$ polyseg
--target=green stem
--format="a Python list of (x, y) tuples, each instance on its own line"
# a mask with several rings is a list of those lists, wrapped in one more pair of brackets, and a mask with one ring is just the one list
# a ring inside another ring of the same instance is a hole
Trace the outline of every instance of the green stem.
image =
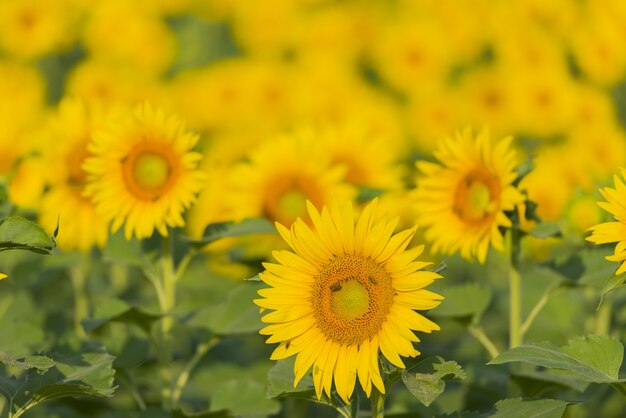
[(377, 388), (373, 387), (371, 395), (371, 400), (372, 418), (384, 418), (384, 409), (385, 395), (381, 393)]
[(611, 300), (605, 299), (604, 303), (601, 304), (597, 312), (596, 316), (595, 327), (594, 332), (598, 335), (608, 335), (610, 328), (612, 316), (612, 304)]
[(159, 300), (161, 312), (163, 316), (161, 320), (161, 376), (163, 384), (162, 391), (162, 405), (164, 409), (168, 411), (172, 410), (172, 374), (171, 370), (172, 354), (172, 339), (171, 332), (174, 322), (172, 315), (172, 311), (176, 302), (176, 283), (177, 279), (174, 267), (172, 251), (171, 235), (162, 238), (163, 248), (160, 262), (161, 284), (162, 293)]
[(476, 338), (488, 352), (492, 359), (499, 355), (499, 351), (493, 342), (486, 334), (484, 330), (481, 326), (477, 325), (469, 324), (468, 330), (471, 335)]
[(137, 389), (135, 384), (133, 378), (122, 370), (121, 373), (116, 374), (116, 378), (127, 385), (131, 392), (133, 398), (137, 404), (138, 408), (142, 411), (145, 411), (147, 407), (141, 395)]
[(534, 306), (524, 322), (521, 327), (521, 331), (522, 337), (526, 334), (532, 325), (534, 321), (538, 315), (546, 305), (552, 295), (560, 287), (549, 287), (544, 293)]
[(113, 263), (110, 267), (110, 271), (111, 283), (116, 295), (118, 295), (124, 292), (128, 286), (128, 269), (126, 265), (117, 263)]
[(88, 313), (89, 306), (86, 288), (86, 281), (89, 262), (89, 254), (81, 254), (80, 262), (70, 268), (69, 274), (74, 297), (74, 328), (76, 333), (82, 338), (86, 337), (86, 334), (83, 329), (81, 323), (82, 320), (88, 317), (89, 311)]
[(208, 352), (212, 348), (219, 343), (220, 339), (219, 337), (214, 337), (198, 346), (194, 355), (179, 375), (174, 388), (172, 396), (172, 405), (174, 409), (177, 409), (183, 391), (190, 377), (192, 371), (200, 361)]
[(511, 349), (522, 344), (521, 317), (521, 283), (519, 270), (520, 260), (520, 238), (519, 231), (511, 230), (510, 237), (510, 258), (509, 281), (509, 304), (510, 310), (509, 317), (510, 321), (509, 328), (510, 336), (509, 345)]

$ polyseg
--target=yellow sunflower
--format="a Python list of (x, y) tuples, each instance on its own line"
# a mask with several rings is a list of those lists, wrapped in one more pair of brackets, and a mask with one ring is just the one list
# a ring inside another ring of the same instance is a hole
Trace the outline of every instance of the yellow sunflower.
[(599, 206), (614, 216), (616, 221), (599, 224), (590, 228), (593, 234), (585, 239), (596, 244), (617, 243), (614, 254), (605, 258), (608, 260), (620, 263), (620, 267), (616, 271), (616, 275), (623, 273), (626, 271), (626, 244), (626, 186), (622, 178), (626, 178), (626, 170), (622, 168), (621, 173), (622, 179), (616, 175), (614, 177), (615, 188), (606, 187), (599, 190), (607, 202), (598, 202)]
[(442, 140), (434, 154), (439, 163), (427, 162), (418, 162), (417, 167), (423, 174), (417, 181), (415, 193), (417, 221), (426, 227), (425, 238), (433, 243), (433, 250), (437, 252), (450, 253), (459, 251), (464, 258), (469, 259), (476, 256), (481, 263), (485, 261), (489, 245), (501, 251), (503, 247), (503, 236), (498, 228), (511, 226), (511, 222), (504, 212), (512, 210), (525, 199), (513, 183), (517, 176), (514, 170), (517, 157), (511, 146), (512, 136), (495, 142), (486, 129), (478, 135), (474, 136), (471, 129), (467, 128), (453, 137)]
[(168, 235), (167, 227), (184, 226), (183, 213), (195, 200), (197, 193), (202, 189), (205, 175), (197, 167), (202, 155), (191, 150), (200, 138), (187, 130), (179, 118), (165, 115), (162, 111), (153, 109), (148, 103), (139, 106), (118, 121), (95, 133), (88, 150), (94, 155), (87, 159), (83, 167), (88, 174), (89, 182), (86, 188), (87, 195), (91, 196), (98, 209), (106, 219), (112, 221), (112, 230), (116, 231), (125, 224), (125, 235), (128, 240), (134, 234), (138, 239), (150, 237), (156, 228), (162, 236)]
[(88, 144), (92, 133), (99, 127), (105, 126), (110, 115), (98, 105), (89, 105), (78, 99), (66, 98), (59, 104), (57, 113), (50, 122), (45, 134), (45, 140), (41, 152), (41, 165), (46, 168), (46, 180), (48, 188), (41, 200), (39, 219), (45, 230), (54, 230), (58, 219), (62, 226), (63, 233), (57, 239), (59, 247), (65, 250), (89, 251), (93, 245), (104, 246), (107, 239), (108, 222), (98, 213), (94, 204), (84, 193), (87, 177), (82, 165), (91, 154), (88, 150)]
[(7, 275), (2, 273), (0, 273), (0, 280), (1, 280), (7, 277)]
[(272, 310), (261, 319), (269, 324), (259, 332), (270, 336), (266, 343), (280, 343), (270, 358), (277, 360), (296, 355), (294, 387), (311, 367), (317, 398), (321, 398), (323, 390), (330, 398), (333, 379), (336, 391), (343, 400), (348, 402), (354, 390), (357, 378), (369, 398), (373, 387), (384, 393), (385, 389), (379, 369), (379, 352), (396, 367), (405, 368), (400, 356), (414, 357), (420, 354), (412, 343), (420, 341), (413, 331), (429, 332), (440, 329), (437, 325), (415, 311), (431, 309), (439, 305), (443, 297), (423, 289), (441, 276), (433, 272), (419, 270), (431, 263), (414, 261), (423, 251), (424, 245), (405, 250), (415, 233), (416, 227), (392, 235), (399, 220), (375, 217), (376, 200), (366, 206), (356, 223), (351, 203), (340, 205), (334, 201), (330, 210), (324, 206), (321, 213), (308, 201), (308, 212), (312, 222), (312, 228), (300, 218), (288, 229), (277, 222), (277, 229), (293, 251), (283, 250), (272, 253), (279, 264), (266, 263), (261, 279), (271, 287), (259, 291), (260, 298), (254, 301), (260, 308)]
[(249, 156), (249, 160), (239, 164), (232, 169), (232, 192), (229, 196), (235, 218), (262, 216), (270, 220), (290, 225), (298, 217), (306, 217), (306, 200), (319, 207), (329, 204), (333, 197), (351, 199), (356, 195), (355, 188), (343, 180), (346, 167), (333, 165), (328, 154), (320, 144), (315, 131), (303, 129), (292, 134), (276, 137), (259, 145)]

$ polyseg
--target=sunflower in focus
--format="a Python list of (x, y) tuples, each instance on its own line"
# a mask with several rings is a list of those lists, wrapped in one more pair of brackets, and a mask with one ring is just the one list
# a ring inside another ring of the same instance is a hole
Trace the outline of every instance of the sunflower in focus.
[(419, 161), (416, 166), (423, 174), (417, 181), (415, 193), (417, 220), (426, 227), (425, 237), (433, 243), (434, 252), (452, 253), (458, 250), (465, 259), (477, 257), (480, 263), (484, 263), (490, 245), (501, 252), (503, 248), (503, 236), (498, 228), (511, 226), (511, 222), (504, 212), (512, 210), (524, 200), (523, 194), (512, 184), (517, 177), (515, 170), (517, 155), (511, 147), (512, 136), (498, 141), (493, 141), (488, 131), (484, 130), (477, 136), (468, 128), (452, 137), (441, 141), (434, 155), (439, 163)]
[(266, 263), (260, 277), (271, 288), (261, 289), (256, 304), (262, 308), (272, 310), (261, 319), (268, 325), (259, 332), (269, 336), (266, 343), (280, 343), (270, 358), (276, 360), (296, 355), (294, 387), (311, 367), (317, 398), (321, 398), (323, 392), (330, 397), (333, 383), (340, 397), (347, 403), (354, 390), (357, 378), (369, 398), (373, 387), (384, 393), (385, 389), (379, 369), (379, 352), (396, 367), (405, 368), (401, 356), (414, 357), (420, 354), (413, 346), (419, 340), (413, 331), (429, 332), (440, 329), (437, 325), (415, 311), (431, 309), (439, 305), (443, 297), (423, 289), (441, 276), (433, 272), (419, 271), (430, 263), (414, 261), (422, 252), (424, 245), (405, 250), (416, 231), (414, 227), (392, 235), (398, 220), (375, 216), (377, 200), (367, 205), (356, 222), (351, 203), (341, 205), (334, 201), (330, 210), (324, 206), (321, 213), (308, 201), (308, 212), (312, 222), (311, 227), (299, 217), (289, 229), (277, 222), (277, 230), (293, 251), (276, 251), (272, 254), (279, 264)]
[(167, 227), (184, 226), (183, 213), (195, 200), (197, 194), (203, 186), (205, 175), (197, 168), (202, 155), (191, 150), (199, 140), (198, 136), (186, 130), (184, 124), (178, 117), (165, 115), (162, 111), (154, 109), (147, 103), (138, 106), (119, 120), (94, 134), (93, 140), (88, 149), (94, 155), (87, 159), (83, 166), (88, 175), (89, 182), (86, 188), (87, 195), (91, 196), (101, 214), (108, 220), (112, 221), (112, 230), (116, 231), (124, 224), (125, 238), (130, 239), (134, 234), (138, 239), (150, 237), (156, 228), (163, 237), (168, 234)]
[(606, 187), (599, 190), (606, 202), (597, 202), (599, 206), (614, 216), (616, 221), (603, 223), (594, 226), (589, 229), (593, 234), (585, 239), (596, 244), (617, 243), (614, 254), (606, 257), (607, 260), (620, 263), (620, 266), (614, 274), (618, 275), (626, 271), (626, 244), (626, 185), (622, 179), (626, 179), (626, 169), (621, 169), (621, 178), (615, 174), (614, 181), (615, 188)]
[(249, 155), (249, 160), (238, 164), (232, 169), (232, 193), (230, 193), (230, 203), (235, 218), (261, 216), (289, 226), (297, 217), (306, 218), (306, 200), (319, 207), (329, 204), (333, 197), (350, 199), (356, 196), (355, 188), (344, 181), (346, 166), (333, 165), (324, 148), (319, 144), (315, 131), (303, 129), (290, 135), (284, 135), (262, 143)]

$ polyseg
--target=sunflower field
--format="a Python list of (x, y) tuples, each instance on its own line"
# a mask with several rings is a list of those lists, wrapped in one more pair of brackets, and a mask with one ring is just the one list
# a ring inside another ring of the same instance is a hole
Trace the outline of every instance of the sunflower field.
[(623, 418), (626, 414), (626, 367), (623, 363), (626, 313), (626, 1), (617, 0), (0, 0), (0, 418), (380, 418), (443, 417), (476, 418)]

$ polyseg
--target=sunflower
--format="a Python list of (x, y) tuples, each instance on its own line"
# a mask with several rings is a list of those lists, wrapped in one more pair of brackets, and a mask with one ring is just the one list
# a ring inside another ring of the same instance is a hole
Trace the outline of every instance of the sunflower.
[[(617, 243), (614, 254), (605, 258), (608, 260), (620, 263), (620, 267), (616, 271), (616, 275), (623, 273), (626, 271), (626, 244), (626, 185), (619, 176), (615, 175), (614, 180), (615, 188), (606, 187), (599, 190), (607, 202), (598, 202), (599, 206), (614, 216), (616, 221), (599, 224), (590, 228), (593, 234), (585, 239), (596, 244)], [(626, 169), (622, 169), (621, 174), (622, 178), (626, 178)]]
[(232, 191), (229, 195), (233, 213), (236, 218), (262, 216), (270, 220), (290, 225), (298, 217), (306, 217), (306, 200), (319, 207), (328, 204), (333, 197), (350, 199), (356, 195), (355, 189), (343, 179), (346, 167), (337, 165), (333, 166), (329, 156), (319, 142), (315, 130), (303, 129), (292, 134), (279, 136), (261, 144), (249, 155), (249, 160), (238, 164), (233, 168), (231, 180)]
[(516, 163), (516, 153), (511, 147), (512, 138), (508, 137), (498, 141), (493, 141), (488, 131), (484, 130), (477, 136), (472, 135), (472, 130), (468, 128), (452, 137), (443, 140), (434, 154), (440, 163), (418, 162), (417, 167), (423, 174), (417, 181), (415, 193), (417, 220), (427, 228), (425, 238), (433, 243), (433, 250), (437, 252), (450, 253), (459, 251), (464, 258), (469, 259), (476, 256), (481, 263), (485, 261), (489, 245), (501, 251), (503, 247), (503, 237), (500, 231), (500, 227), (511, 227), (511, 222), (504, 212), (512, 210), (525, 199), (513, 183), (517, 176), (514, 170)]
[(48, 188), (41, 200), (39, 219), (45, 230), (53, 230), (59, 220), (64, 231), (57, 239), (59, 247), (65, 250), (89, 251), (94, 244), (103, 247), (107, 239), (108, 222), (98, 213), (94, 204), (84, 193), (87, 177), (82, 165), (91, 154), (88, 150), (89, 137), (98, 127), (106, 125), (108, 119), (113, 117), (106, 109), (95, 104), (89, 105), (80, 100), (72, 98), (65, 98), (60, 103), (56, 114), (50, 121), (45, 133), (45, 140), (41, 152), (41, 166), (47, 168), (45, 177)]
[(2, 273), (0, 273), (0, 280), (1, 280), (7, 277), (7, 275)]
[(266, 343), (280, 343), (271, 356), (276, 361), (296, 354), (294, 387), (312, 366), (316, 397), (321, 398), (323, 390), (330, 398), (333, 379), (337, 393), (347, 403), (354, 390), (357, 378), (369, 398), (373, 387), (384, 393), (385, 389), (379, 369), (379, 352), (394, 365), (401, 368), (405, 366), (400, 356), (414, 357), (420, 354), (412, 344), (419, 341), (413, 331), (429, 332), (440, 329), (437, 325), (414, 311), (435, 308), (443, 297), (423, 289), (441, 276), (433, 272), (418, 271), (430, 263), (414, 261), (423, 251), (424, 245), (405, 250), (415, 233), (416, 227), (392, 235), (399, 220), (375, 217), (377, 200), (367, 205), (356, 222), (351, 204), (339, 205), (335, 199), (330, 210), (324, 206), (320, 214), (311, 202), (307, 202), (308, 212), (312, 222), (311, 228), (299, 217), (289, 229), (277, 222), (277, 230), (293, 251), (283, 250), (272, 253), (279, 264), (265, 263), (261, 279), (272, 287), (259, 290), (260, 299), (254, 301), (260, 308), (272, 310), (261, 319), (269, 324), (259, 332), (270, 336)]
[(197, 167), (202, 155), (191, 150), (199, 140), (198, 136), (185, 130), (183, 122), (177, 117), (165, 115), (162, 111), (154, 109), (147, 103), (136, 107), (134, 112), (126, 114), (118, 121), (95, 133), (88, 150), (94, 155), (87, 159), (83, 166), (88, 175), (89, 181), (86, 191), (106, 219), (112, 221), (112, 230), (116, 231), (125, 224), (125, 235), (128, 240), (134, 235), (139, 239), (150, 237), (156, 228), (162, 236), (168, 235), (167, 227), (184, 226), (182, 214), (195, 200), (203, 185), (205, 175)]

